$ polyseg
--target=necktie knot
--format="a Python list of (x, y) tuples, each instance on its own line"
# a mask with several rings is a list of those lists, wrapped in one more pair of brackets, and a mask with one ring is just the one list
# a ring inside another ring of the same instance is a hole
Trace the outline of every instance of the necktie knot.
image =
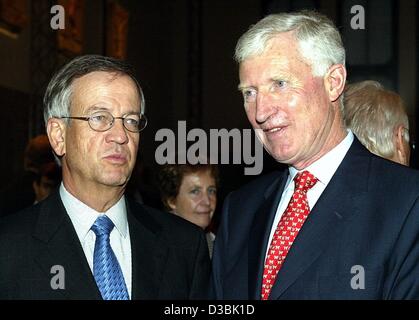
[(318, 179), (312, 174), (308, 171), (306, 170), (302, 172), (301, 172), (296, 175), (294, 179), (295, 185), (295, 190), (298, 191), (305, 193), (310, 189), (317, 183)]
[(109, 236), (114, 227), (114, 225), (110, 218), (105, 215), (101, 215), (103, 216), (98, 217), (94, 223), (91, 228), (94, 233), (99, 237), (100, 236)]

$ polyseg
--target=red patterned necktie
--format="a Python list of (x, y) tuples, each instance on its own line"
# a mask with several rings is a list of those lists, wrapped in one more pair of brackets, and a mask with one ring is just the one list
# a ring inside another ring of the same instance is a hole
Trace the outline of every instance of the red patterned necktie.
[(318, 180), (309, 171), (304, 171), (297, 174), (294, 179), (295, 185), (295, 189), (290, 201), (279, 222), (271, 241), (267, 257), (265, 261), (262, 286), (261, 297), (262, 300), (267, 300), (274, 284), (277, 274), (281, 267), (285, 259), (287, 254), (310, 211), (307, 199), (307, 191), (315, 185)]

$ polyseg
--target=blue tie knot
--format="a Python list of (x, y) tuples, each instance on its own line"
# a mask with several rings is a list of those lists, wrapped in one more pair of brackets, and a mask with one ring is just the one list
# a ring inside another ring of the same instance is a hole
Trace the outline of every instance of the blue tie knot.
[(113, 230), (114, 226), (113, 222), (105, 215), (101, 215), (103, 216), (98, 217), (94, 223), (91, 228), (94, 233), (98, 236), (107, 236), (109, 237), (111, 231)]

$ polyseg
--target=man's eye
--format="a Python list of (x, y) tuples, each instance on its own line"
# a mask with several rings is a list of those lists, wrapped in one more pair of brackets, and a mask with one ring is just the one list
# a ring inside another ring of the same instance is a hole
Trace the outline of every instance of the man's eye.
[(135, 118), (126, 118), (125, 120), (128, 125), (137, 126), (138, 126), (139, 122), (139, 120)]
[(286, 81), (282, 80), (278, 80), (274, 82), (275, 86), (279, 88), (282, 88), (286, 86)]
[(93, 115), (92, 117), (91, 115), (91, 120), (95, 122), (102, 122), (106, 121), (107, 117), (104, 115)]
[(245, 102), (254, 102), (256, 99), (256, 91), (254, 90), (244, 90), (243, 93), (243, 95)]

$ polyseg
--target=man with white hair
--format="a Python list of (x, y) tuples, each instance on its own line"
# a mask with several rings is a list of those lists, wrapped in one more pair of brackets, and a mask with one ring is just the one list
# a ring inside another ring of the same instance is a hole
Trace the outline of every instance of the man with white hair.
[(345, 52), (338, 30), (328, 18), (315, 12), (271, 14), (255, 24), (240, 38), (236, 47), (235, 57), (239, 65), (239, 89), (244, 99), (244, 107), (249, 120), (266, 149), (275, 160), (288, 165), (288, 170), (263, 176), (229, 195), (225, 200), (213, 256), (212, 291), (216, 299), (400, 299), (419, 298), (419, 222), (419, 173), (371, 154), (344, 125), (342, 111), (342, 94), (346, 82)]
[(368, 80), (346, 85), (344, 93), (344, 117), (345, 125), (352, 130), (363, 145), (369, 149), (372, 153), (403, 165), (409, 166), (410, 157), (409, 132), (409, 121), (404, 104), (400, 96), (396, 93), (385, 89), (379, 82)]

